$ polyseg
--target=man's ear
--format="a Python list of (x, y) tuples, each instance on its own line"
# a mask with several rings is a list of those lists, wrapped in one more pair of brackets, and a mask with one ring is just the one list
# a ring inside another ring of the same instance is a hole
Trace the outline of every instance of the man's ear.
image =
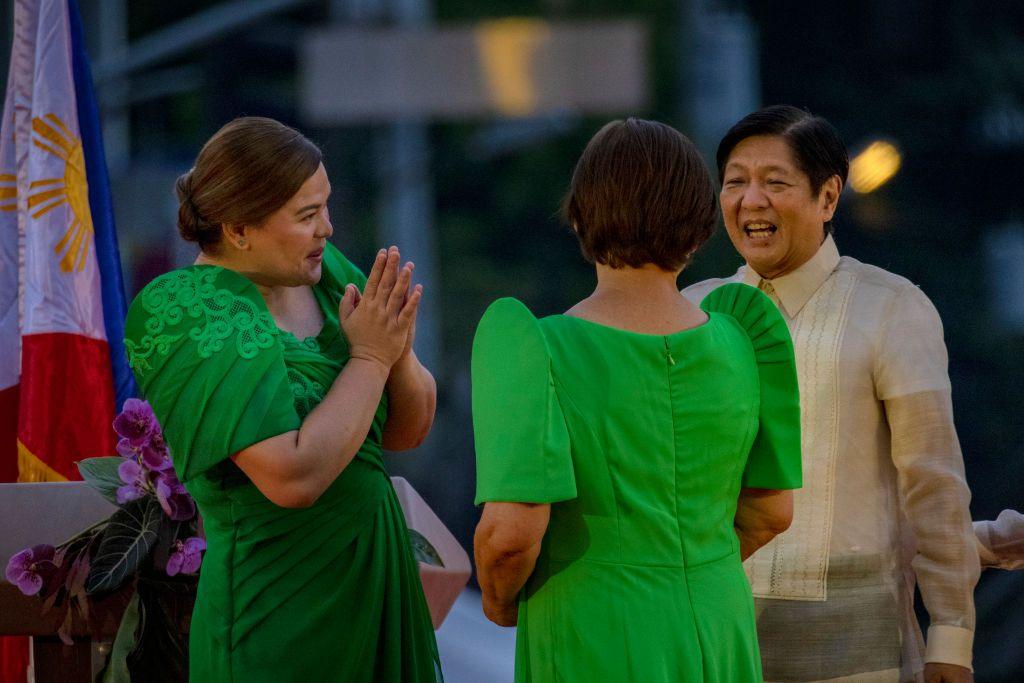
[(838, 202), (842, 189), (842, 181), (838, 175), (832, 175), (823, 184), (819, 193), (819, 198), (822, 202), (822, 209), (824, 213), (823, 222), (831, 221), (837, 208)]

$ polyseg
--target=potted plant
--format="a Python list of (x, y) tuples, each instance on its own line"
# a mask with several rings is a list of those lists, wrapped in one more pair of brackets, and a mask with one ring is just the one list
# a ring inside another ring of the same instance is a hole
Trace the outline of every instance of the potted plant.
[(43, 602), (43, 610), (64, 609), (64, 618), (58, 635), (70, 644), (69, 630), (75, 614), (88, 621), (93, 598), (126, 587), (132, 593), (113, 643), (102, 681), (187, 681), (187, 642), (183, 627), (192, 611), (205, 542), (194, 502), (178, 479), (159, 424), (148, 402), (129, 398), (112, 424), (119, 437), (116, 456), (84, 459), (77, 464), (83, 479), (118, 508), (112, 515), (56, 546), (36, 545), (9, 558), (5, 578), (27, 595), (37, 595)]

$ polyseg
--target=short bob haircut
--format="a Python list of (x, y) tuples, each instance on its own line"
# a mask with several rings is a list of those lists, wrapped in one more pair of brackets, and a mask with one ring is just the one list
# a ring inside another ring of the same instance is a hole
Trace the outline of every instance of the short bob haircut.
[[(757, 136), (778, 136), (785, 140), (793, 155), (797, 167), (808, 177), (813, 196), (818, 196), (825, 181), (834, 175), (839, 177), (844, 187), (846, 183), (849, 169), (849, 157), (845, 146), (836, 129), (825, 119), (802, 109), (788, 105), (773, 105), (751, 113), (738, 122), (725, 134), (718, 147), (716, 157), (719, 183), (723, 180), (725, 168), (735, 147), (745, 139)], [(830, 220), (825, 226), (827, 232), (832, 233), (832, 224)]]
[(590, 140), (575, 168), (568, 191), (562, 203), (562, 217), (573, 227), (585, 259), (615, 268), (638, 268), (650, 263), (666, 271), (679, 270), (686, 266), (691, 256), (713, 233), (717, 215), (716, 191), (708, 170), (694, 144), (677, 130), (661, 123), (634, 118), (609, 122)]
[(202, 250), (211, 253), (219, 249), (222, 236), (222, 224), (260, 226), (266, 218), (286, 204), (319, 167), (322, 157), (320, 149), (296, 130), (272, 119), (260, 117), (240, 117), (226, 124), (203, 146), (192, 169), (178, 178), (175, 187), (179, 201), (178, 224), (179, 232), (184, 240), (198, 243)]

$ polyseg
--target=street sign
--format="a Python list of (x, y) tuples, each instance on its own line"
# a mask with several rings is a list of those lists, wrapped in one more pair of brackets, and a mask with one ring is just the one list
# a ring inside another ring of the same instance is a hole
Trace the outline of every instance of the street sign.
[(470, 25), (440, 28), (425, 27), (357, 28), (341, 26), (311, 31), (300, 54), (300, 107), (304, 120), (317, 125), (345, 125), (413, 119), (461, 120), (500, 117), (532, 117), (569, 110), (585, 114), (626, 114), (644, 110), (648, 98), (647, 69), (647, 33), (642, 23), (632, 21), (553, 23), (532, 19), (503, 19)]

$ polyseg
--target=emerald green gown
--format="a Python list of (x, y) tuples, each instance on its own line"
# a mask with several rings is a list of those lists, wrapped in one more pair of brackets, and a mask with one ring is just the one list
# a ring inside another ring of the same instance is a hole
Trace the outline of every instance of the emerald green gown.
[(481, 320), (474, 341), (472, 364), (473, 413), (477, 462), (477, 501), (552, 503), (550, 521), (536, 566), (520, 596), (516, 653), (516, 681), (607, 681), (751, 683), (762, 680), (753, 604), (733, 524), (740, 487), (789, 489), (801, 486), (798, 390), (792, 345), (784, 320), (767, 297), (745, 284), (718, 288), (701, 306), (710, 313), (706, 324), (670, 335), (641, 335), (561, 314), (538, 320), (514, 298), (495, 301)]
[(257, 442), (299, 428), (304, 417), (320, 402), (348, 359), (348, 344), (338, 325), (338, 304), (348, 282), (363, 288), (365, 277), (330, 244), (324, 252), (323, 277), (313, 290), (326, 321), (319, 335), (301, 340), (277, 328), (254, 284), (239, 273), (213, 266), (192, 266), (167, 273), (152, 281), (132, 302), (125, 327), (129, 359), (143, 395), (152, 405), (171, 451), (175, 469), (202, 514), (207, 541), (190, 635), (190, 680), (194, 682), (433, 682), (441, 679), (437, 647), (402, 511), (382, 461), (382, 430), (388, 411), (384, 395), (365, 441), (351, 462), (311, 508), (286, 510), (269, 501), (228, 457)]

